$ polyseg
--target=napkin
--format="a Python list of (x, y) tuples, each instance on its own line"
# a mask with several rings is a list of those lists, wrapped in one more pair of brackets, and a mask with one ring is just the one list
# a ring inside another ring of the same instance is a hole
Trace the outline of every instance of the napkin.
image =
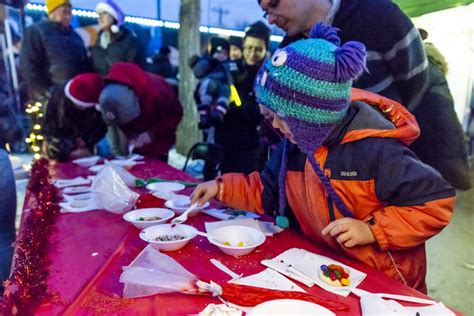
[(89, 180), (82, 177), (77, 177), (73, 179), (60, 179), (54, 180), (54, 186), (60, 189), (63, 188), (73, 186), (87, 185), (91, 183), (90, 182)]
[[(419, 315), (426, 316), (452, 316), (456, 315), (441, 302), (437, 303), (433, 301), (431, 305), (425, 306), (410, 307), (401, 305), (401, 304), (393, 300), (386, 300), (381, 297), (386, 294), (374, 294), (361, 290), (357, 289), (353, 292), (360, 297), (360, 303), (363, 316), (377, 316), (381, 315), (394, 316), (415, 316)], [(415, 302), (419, 301), (420, 303), (427, 302), (427, 300), (421, 299), (415, 297), (397, 296), (402, 300), (407, 300)], [(398, 295), (389, 295), (394, 297)]]
[(231, 209), (218, 209), (214, 208), (212, 209), (204, 210), (201, 212), (222, 220), (228, 220), (237, 218), (242, 217), (254, 218), (258, 218), (261, 216), (257, 214), (252, 212), (243, 211)]
[(103, 209), (103, 205), (102, 207), (98, 202), (93, 199), (85, 201), (71, 201), (59, 203), (59, 204), (61, 208), (60, 212), (63, 213), (75, 213), (86, 212), (94, 210)]
[[(315, 284), (328, 291), (343, 296), (348, 296), (352, 289), (356, 288), (365, 278), (366, 274), (353, 268), (327, 257), (315, 254), (306, 250), (297, 248), (291, 248), (274, 258), (269, 260), (262, 260), (262, 264), (283, 274), (304, 284), (309, 287), (311, 287)], [(345, 287), (333, 287), (320, 280), (318, 274), (320, 267), (320, 265), (337, 264), (350, 271), (350, 285)]]
[(205, 225), (206, 231), (210, 233), (214, 230), (221, 227), (230, 226), (245, 226), (257, 229), (263, 232), (267, 236), (273, 236), (273, 234), (281, 232), (283, 229), (277, 226), (272, 222), (260, 221), (252, 218), (242, 217), (238, 217), (238, 218), (230, 220), (214, 222), (206, 222)]
[(208, 304), (205, 309), (199, 313), (199, 316), (241, 316), (242, 312), (236, 309), (223, 304), (215, 305), (217, 304)]
[(267, 268), (261, 272), (256, 274), (229, 281), (229, 283), (233, 283), (238, 284), (259, 287), (284, 291), (290, 291), (305, 292), (303, 289), (287, 278), (279, 273), (271, 269)]

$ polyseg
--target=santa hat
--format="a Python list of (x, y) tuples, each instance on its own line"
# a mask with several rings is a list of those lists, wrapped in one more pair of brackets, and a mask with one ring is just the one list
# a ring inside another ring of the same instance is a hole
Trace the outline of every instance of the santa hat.
[(114, 2), (111, 0), (106, 0), (98, 3), (96, 7), (96, 11), (98, 14), (103, 13), (107, 13), (111, 15), (115, 20), (116, 22), (117, 23), (111, 26), (111, 31), (114, 33), (118, 33), (120, 29), (120, 25), (121, 27), (125, 22), (125, 16), (123, 12), (119, 6)]
[(85, 73), (77, 76), (70, 80), (65, 86), (64, 90), (66, 97), (70, 100), (77, 106), (83, 108), (89, 108), (94, 106), (99, 103), (99, 97), (102, 90), (103, 90), (104, 84), (103, 80), (101, 76), (95, 73)]

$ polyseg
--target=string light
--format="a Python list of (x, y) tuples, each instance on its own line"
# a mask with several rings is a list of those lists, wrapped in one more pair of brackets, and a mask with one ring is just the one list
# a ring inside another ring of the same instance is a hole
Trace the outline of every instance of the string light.
[[(124, 20), (128, 23), (136, 24), (151, 27), (163, 27), (169, 29), (180, 29), (180, 24), (176, 22), (166, 21), (148, 18), (139, 17), (131, 16), (126, 16)], [(243, 37), (245, 33), (242, 31), (220, 28), (204, 26), (200, 26), (199, 30), (202, 33), (207, 33), (219, 35), (224, 36), (234, 36)], [(78, 9), (73, 9), (71, 14), (81, 17), (89, 18), (93, 19), (97, 19), (98, 16), (96, 12), (90, 10)], [(46, 6), (39, 4), (29, 3), (25, 6), (27, 11), (31, 11), (46, 12)], [(284, 38), (281, 36), (271, 35), (270, 40), (276, 42), (281, 42)]]
[(31, 103), (27, 105), (25, 111), (29, 116), (31, 120), (32, 130), (28, 136), (25, 141), (29, 148), (34, 154), (33, 156), (35, 160), (41, 159), (41, 150), (44, 139), (44, 137), (42, 134), (42, 123), (44, 114), (42, 112), (43, 105), (39, 102), (34, 102), (36, 103)]

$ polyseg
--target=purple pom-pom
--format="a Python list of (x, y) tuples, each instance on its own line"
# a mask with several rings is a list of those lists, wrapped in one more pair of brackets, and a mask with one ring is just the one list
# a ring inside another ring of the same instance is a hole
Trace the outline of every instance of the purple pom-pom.
[(335, 78), (337, 82), (345, 82), (349, 80), (355, 80), (365, 69), (367, 72), (366, 63), (366, 49), (364, 45), (359, 42), (351, 41), (346, 43), (341, 47), (337, 48), (335, 51), (336, 60), (335, 71)]
[(323, 22), (317, 22), (313, 27), (310, 32), (310, 38), (318, 38), (326, 40), (332, 43), (337, 46), (340, 46), (340, 38), (336, 35), (339, 30), (338, 28), (332, 27), (322, 23)]

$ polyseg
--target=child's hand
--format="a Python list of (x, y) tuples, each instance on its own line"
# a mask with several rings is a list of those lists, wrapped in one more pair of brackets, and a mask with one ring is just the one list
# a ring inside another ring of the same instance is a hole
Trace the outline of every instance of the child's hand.
[(328, 225), (322, 230), (322, 234), (325, 235), (329, 234), (330, 236), (335, 237), (338, 242), (348, 248), (353, 247), (359, 245), (364, 245), (372, 243), (376, 241), (374, 236), (368, 224), (360, 220), (349, 218), (342, 218), (332, 222)]
[(198, 206), (202, 206), (204, 203), (213, 198), (217, 195), (218, 191), (218, 185), (216, 180), (212, 180), (198, 185), (193, 192), (191, 196), (191, 205), (196, 202), (198, 202)]

